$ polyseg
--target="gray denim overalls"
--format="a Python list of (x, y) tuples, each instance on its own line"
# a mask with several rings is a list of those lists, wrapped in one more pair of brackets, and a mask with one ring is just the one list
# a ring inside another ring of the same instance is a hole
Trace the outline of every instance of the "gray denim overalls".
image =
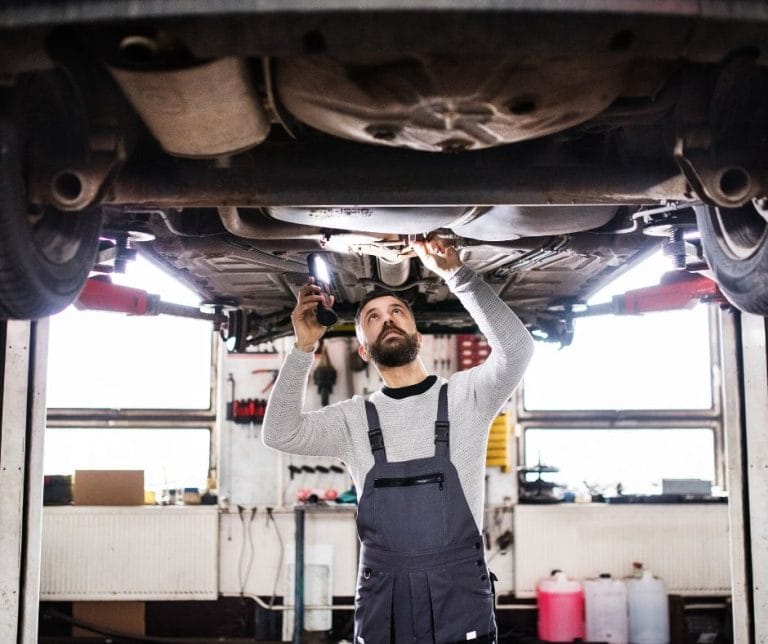
[(355, 644), (445, 644), (457, 642), (495, 642), (494, 596), (492, 582), (484, 558), (482, 540), (461, 487), (457, 471), (449, 459), (449, 428), (447, 408), (447, 387), (445, 383), (440, 390), (435, 433), (435, 456), (401, 462), (388, 462), (378, 415), (374, 405), (366, 400), (368, 431), (375, 464), (366, 477), (358, 508), (357, 525), (361, 545), (360, 564), (355, 602)]

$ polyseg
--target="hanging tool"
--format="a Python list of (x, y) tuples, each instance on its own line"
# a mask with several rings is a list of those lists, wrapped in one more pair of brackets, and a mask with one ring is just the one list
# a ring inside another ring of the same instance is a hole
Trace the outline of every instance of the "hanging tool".
[(233, 420), (236, 414), (235, 411), (236, 400), (235, 397), (235, 381), (232, 373), (229, 373), (227, 377), (227, 382), (229, 382), (231, 386), (231, 392), (230, 399), (226, 406), (226, 420)]
[(259, 424), (263, 422), (266, 409), (267, 401), (263, 399), (236, 399), (235, 394), (235, 381), (231, 372), (226, 379), (231, 385), (231, 397), (226, 408), (226, 419), (239, 424), (248, 424), (252, 427), (254, 423)]
[(239, 424), (261, 424), (264, 419), (267, 401), (264, 399), (250, 399), (245, 399), (233, 400), (228, 407), (227, 420), (231, 420)]
[(330, 362), (326, 347), (323, 346), (321, 358), (319, 363), (314, 372), (313, 379), (318, 388), (318, 392), (321, 397), (321, 404), (324, 406), (328, 405), (330, 395), (336, 382), (337, 376), (337, 372)]
[(703, 275), (677, 271), (673, 271), (663, 275), (658, 285), (631, 290), (615, 296), (608, 302), (588, 306), (582, 311), (565, 311), (568, 318), (577, 318), (611, 314), (616, 315), (637, 315), (651, 312), (675, 310), (693, 307), (697, 302), (724, 304), (728, 302), (714, 281)]
[(271, 375), (271, 380), (259, 392), (263, 394), (267, 392), (274, 384), (277, 378), (279, 373), (279, 369), (257, 369), (251, 371), (251, 374), (267, 374), (267, 373)]

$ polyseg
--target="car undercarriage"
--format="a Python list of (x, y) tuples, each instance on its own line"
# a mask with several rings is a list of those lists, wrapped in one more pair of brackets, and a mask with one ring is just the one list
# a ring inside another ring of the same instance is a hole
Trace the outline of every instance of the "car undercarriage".
[(372, 287), (383, 287), (406, 294), (425, 332), (467, 331), (473, 324), (442, 282), (423, 268), (408, 246), (418, 236), (435, 233), (455, 244), (464, 262), (483, 276), (539, 338), (564, 343), (571, 332), (569, 311), (622, 272), (662, 247), (676, 270), (711, 274), (735, 308), (763, 315), (768, 314), (768, 251), (766, 247), (768, 110), (768, 7), (762, 2), (680, 2), (647, 7), (635, 2), (520, 2), (504, 3), (311, 3), (148, 3), (140, 9), (132, 2), (12, 3), (0, 9), (0, 313), (5, 318), (36, 318), (59, 311), (75, 299), (90, 273), (116, 271), (138, 251), (192, 287), (208, 307), (228, 314), (224, 332), (238, 350), (291, 332), (290, 314), (298, 287), (307, 281), (307, 254), (320, 252), (330, 263), (340, 333), (349, 333), (356, 304)]

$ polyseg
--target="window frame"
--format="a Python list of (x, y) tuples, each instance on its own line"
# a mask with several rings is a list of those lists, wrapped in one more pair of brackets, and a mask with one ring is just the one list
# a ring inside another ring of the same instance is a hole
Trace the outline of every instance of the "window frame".
[(218, 468), (217, 458), (218, 430), (217, 416), (218, 406), (218, 388), (219, 356), (221, 339), (211, 330), (211, 349), (209, 371), (210, 376), (209, 391), (209, 407), (204, 409), (100, 408), (47, 408), (46, 413), (46, 431), (55, 431), (60, 428), (100, 429), (106, 431), (113, 429), (206, 429), (210, 432), (208, 478), (216, 476)]
[(518, 429), (518, 466), (525, 466), (525, 434), (528, 429), (593, 429), (597, 431), (608, 429), (671, 429), (713, 429), (715, 479), (712, 483), (726, 490), (725, 457), (725, 441), (723, 425), (723, 379), (721, 353), (722, 340), (718, 312), (715, 307), (709, 307), (708, 314), (712, 405), (709, 409), (613, 410), (529, 410), (524, 407), (524, 380), (515, 393), (513, 402), (516, 414)]

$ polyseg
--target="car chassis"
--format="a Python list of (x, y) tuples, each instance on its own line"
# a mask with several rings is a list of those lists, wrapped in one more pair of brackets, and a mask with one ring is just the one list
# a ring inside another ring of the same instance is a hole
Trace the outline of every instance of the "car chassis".
[(679, 270), (709, 271), (736, 308), (763, 315), (768, 313), (767, 177), (768, 113), (768, 6), (761, 2), (575, 2), (570, 4), (520, 1), (498, 3), (316, 3), (166, 2), (137, 6), (131, 2), (10, 3), (0, 10), (0, 65), (5, 81), (0, 95), (0, 313), (5, 318), (33, 318), (50, 314), (73, 302), (92, 270), (116, 270), (136, 248), (190, 285), (213, 309), (230, 312), (224, 333), (238, 350), (290, 332), (289, 316), (297, 287), (306, 280), (306, 254), (325, 252), (334, 267), (333, 287), (342, 324), (337, 332), (348, 333), (356, 302), (375, 285), (408, 292), (421, 325), (436, 332), (471, 330), (471, 323), (445, 287), (418, 265), (408, 247), (413, 235), (441, 234), (457, 245), (465, 262), (481, 274), (539, 337), (563, 343), (571, 334), (568, 309), (663, 244)]

